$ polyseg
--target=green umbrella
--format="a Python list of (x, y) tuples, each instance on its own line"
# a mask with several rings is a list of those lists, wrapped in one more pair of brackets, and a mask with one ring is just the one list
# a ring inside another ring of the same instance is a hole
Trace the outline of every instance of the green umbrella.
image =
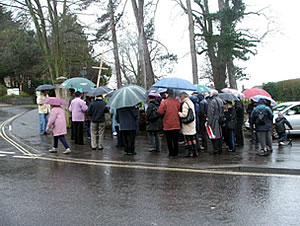
[(134, 106), (146, 100), (147, 98), (146, 91), (144, 88), (134, 85), (128, 85), (130, 86), (126, 86), (116, 91), (110, 99), (108, 103), (108, 106), (116, 109)]
[(206, 86), (197, 84), (193, 86), (197, 87), (196, 88), (198, 93), (202, 93), (211, 92), (211, 89)]
[(71, 89), (69, 88), (78, 89), (85, 89), (92, 88), (96, 86), (95, 83), (94, 83), (89, 80), (85, 78), (79, 77), (74, 77), (76, 78), (72, 78), (65, 81), (58, 87), (61, 88), (66, 88)]

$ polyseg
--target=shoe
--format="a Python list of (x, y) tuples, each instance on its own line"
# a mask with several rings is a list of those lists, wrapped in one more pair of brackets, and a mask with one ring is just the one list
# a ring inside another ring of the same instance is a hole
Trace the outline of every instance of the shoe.
[(228, 149), (228, 152), (233, 152), (233, 150), (232, 149)]
[(87, 137), (88, 140), (91, 140), (91, 137)]
[(200, 150), (206, 150), (207, 148), (203, 146), (202, 147), (201, 145)]
[(55, 148), (53, 148), (49, 150), (49, 153), (57, 153), (57, 149)]
[(169, 156), (169, 159), (176, 159), (176, 156)]
[(151, 148), (150, 150), (149, 148), (149, 152), (156, 152), (156, 149), (155, 148)]
[(40, 135), (44, 135), (44, 133), (40, 133)]
[(279, 142), (279, 146), (284, 146), (286, 144), (283, 142)]
[(98, 148), (99, 150), (103, 150), (105, 148), (103, 146), (99, 146)]
[(49, 133), (45, 132), (44, 131), (43, 135), (49, 135)]
[(71, 153), (71, 150), (70, 149), (66, 149), (63, 153), (63, 154), (67, 154)]
[(262, 150), (257, 154), (260, 156), (264, 157), (269, 155), (269, 152), (264, 150)]
[(136, 155), (136, 152), (131, 153), (133, 152), (128, 152), (124, 154), (130, 156)]
[(94, 147), (96, 148), (92, 148), (92, 150), (96, 150), (98, 148)]
[(117, 132), (113, 132), (113, 136), (117, 136), (119, 134)]

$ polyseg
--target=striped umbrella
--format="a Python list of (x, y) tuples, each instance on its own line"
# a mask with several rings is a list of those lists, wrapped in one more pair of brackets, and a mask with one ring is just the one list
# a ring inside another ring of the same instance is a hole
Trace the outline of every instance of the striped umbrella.
[(144, 88), (134, 85), (130, 85), (122, 88), (116, 91), (115, 92), (112, 97), (111, 96), (107, 105), (109, 105), (108, 106), (116, 109), (128, 107), (132, 107), (146, 100), (147, 98), (146, 91)]

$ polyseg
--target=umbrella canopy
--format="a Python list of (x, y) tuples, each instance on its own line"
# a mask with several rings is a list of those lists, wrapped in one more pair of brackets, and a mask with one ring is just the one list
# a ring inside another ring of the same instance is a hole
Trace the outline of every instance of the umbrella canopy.
[(239, 100), (234, 94), (230, 93), (220, 93), (219, 96), (222, 100), (227, 101), (231, 101), (229, 102), (234, 101), (239, 101)]
[(245, 99), (245, 95), (237, 90), (235, 89), (229, 88), (225, 88), (221, 90), (223, 93), (229, 93), (233, 94), (237, 97), (240, 98)]
[(54, 106), (66, 105), (67, 107), (68, 103), (68, 102), (63, 99), (54, 97), (49, 97), (44, 99), (40, 102), (42, 103), (45, 104), (56, 105)]
[(255, 102), (257, 102), (261, 99), (263, 99), (267, 100), (271, 102), (271, 106), (273, 107), (277, 105), (276, 101), (269, 97), (260, 95), (256, 95), (256, 96), (249, 98)]
[(38, 91), (53, 90), (57, 89), (52, 85), (48, 84), (46, 84), (38, 86), (35, 90)]
[(98, 87), (98, 88), (90, 90), (87, 94), (87, 96), (100, 96), (107, 93), (111, 91), (111, 89), (107, 87)]
[(79, 77), (74, 77), (76, 78), (72, 78), (65, 81), (58, 87), (61, 88), (66, 88), (81, 89), (85, 89), (92, 88), (96, 86), (95, 83), (94, 83), (89, 80), (85, 78)]
[(266, 96), (272, 98), (270, 94), (266, 91), (262, 89), (256, 88), (251, 88), (253, 89), (248, 89), (243, 92), (244, 96), (245, 94), (246, 99), (249, 99), (254, 96), (259, 95)]
[(154, 84), (152, 87), (161, 88), (174, 89), (187, 90), (196, 91), (196, 87), (188, 81), (183, 79), (177, 78), (164, 78)]
[(193, 86), (197, 87), (196, 88), (198, 93), (204, 93), (209, 92), (207, 93), (211, 92), (211, 89), (209, 87), (202, 85), (197, 84)]
[(147, 99), (146, 91), (144, 88), (134, 85), (128, 85), (130, 86), (126, 86), (116, 91), (110, 99), (107, 105), (110, 107), (117, 109), (122, 108), (135, 106), (136, 105)]

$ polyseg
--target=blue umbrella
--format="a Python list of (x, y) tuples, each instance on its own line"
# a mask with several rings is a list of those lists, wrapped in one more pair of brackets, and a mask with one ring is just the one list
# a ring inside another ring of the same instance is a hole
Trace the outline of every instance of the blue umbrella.
[(183, 79), (177, 78), (164, 78), (154, 84), (152, 87), (161, 88), (175, 89), (186, 90), (196, 91), (197, 90), (195, 86), (188, 81)]
[(94, 83), (89, 80), (85, 78), (79, 77), (74, 77), (76, 78), (72, 78), (65, 81), (58, 87), (61, 88), (66, 88), (71, 89), (69, 88), (78, 89), (86, 89), (92, 88), (96, 86), (95, 83)]
[(276, 101), (269, 97), (261, 95), (257, 95), (250, 98), (251, 99), (255, 102), (259, 102), (260, 99), (264, 99), (270, 101), (271, 103), (271, 105), (272, 107), (277, 105)]

